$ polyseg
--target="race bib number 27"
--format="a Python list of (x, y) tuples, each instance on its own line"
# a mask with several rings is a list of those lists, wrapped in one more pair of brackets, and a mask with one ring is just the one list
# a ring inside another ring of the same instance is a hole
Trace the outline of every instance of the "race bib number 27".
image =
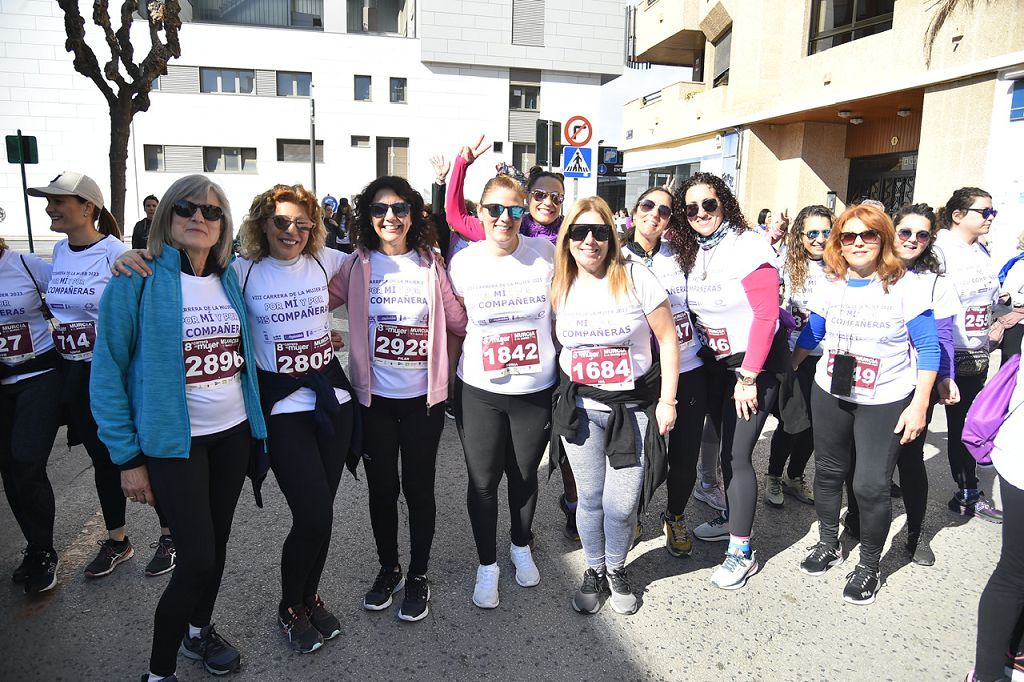
[(34, 351), (30, 328), (27, 322), (12, 323), (0, 325), (0, 358), (9, 364), (15, 364), (34, 357)]

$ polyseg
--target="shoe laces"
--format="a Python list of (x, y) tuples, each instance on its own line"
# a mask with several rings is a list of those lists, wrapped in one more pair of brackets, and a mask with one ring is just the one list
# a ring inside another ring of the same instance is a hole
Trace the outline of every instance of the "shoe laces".
[(200, 636), (200, 648), (204, 656), (209, 658), (218, 652), (233, 646), (217, 632), (214, 625), (210, 624), (202, 629)]
[(774, 494), (781, 494), (782, 490), (782, 483), (780, 478), (774, 477), (770, 477), (768, 481), (769, 491)]
[(852, 572), (847, 575), (847, 581), (852, 585), (861, 590), (866, 589), (869, 580), (875, 577), (875, 573), (866, 567), (862, 566), (858, 564)]
[(386, 568), (382, 568), (378, 574), (371, 588), (371, 592), (383, 592), (391, 590), (392, 575), (399, 576), (401, 572), (396, 572)]
[(625, 568), (621, 568), (609, 573), (608, 578), (615, 592), (622, 593), (628, 593), (632, 592), (628, 579)]
[(483, 589), (490, 590), (497, 587), (499, 576), (499, 571), (482, 570), (483, 566), (478, 570), (477, 577), (477, 581)]
[(814, 545), (807, 547), (807, 549), (812, 550), (811, 554), (808, 558), (814, 561), (821, 561), (827, 556), (835, 553), (835, 548), (824, 542), (819, 542)]
[(709, 521), (708, 525), (716, 528), (724, 526), (728, 523), (728, 519), (724, 515), (719, 515), (719, 516)]
[(287, 618), (284, 626), (286, 631), (290, 634), (296, 631), (300, 633), (304, 632), (312, 626), (305, 608), (297, 609), (290, 606), (287, 610)]
[(743, 562), (747, 559), (743, 555), (732, 552), (726, 552), (726, 558), (722, 565), (724, 569), (729, 572), (733, 572), (743, 568)]
[(591, 568), (585, 571), (581, 588), (581, 592), (588, 593), (597, 593), (601, 591), (602, 584), (604, 581), (604, 575)]
[(175, 556), (176, 552), (173, 541), (169, 535), (165, 541), (164, 537), (157, 541), (151, 542), (149, 546), (152, 549), (157, 549), (156, 554), (158, 557), (165, 558), (169, 556)]
[(410, 576), (406, 583), (406, 599), (414, 601), (426, 601), (427, 593), (427, 588), (428, 582), (426, 576)]
[(686, 535), (687, 529), (683, 515), (676, 516), (666, 512), (662, 515), (664, 520), (669, 526), (673, 535), (677, 537)]

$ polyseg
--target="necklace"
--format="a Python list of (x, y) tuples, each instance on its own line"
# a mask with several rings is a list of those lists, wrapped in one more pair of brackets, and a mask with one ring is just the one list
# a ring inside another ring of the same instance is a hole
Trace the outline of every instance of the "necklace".
[[(702, 263), (703, 271), (701, 277), (702, 281), (706, 280), (708, 275), (708, 266), (717, 253), (717, 249), (713, 247), (710, 249), (702, 249), (701, 253), (702, 257)], [(706, 256), (709, 252), (712, 253), (710, 257)]]

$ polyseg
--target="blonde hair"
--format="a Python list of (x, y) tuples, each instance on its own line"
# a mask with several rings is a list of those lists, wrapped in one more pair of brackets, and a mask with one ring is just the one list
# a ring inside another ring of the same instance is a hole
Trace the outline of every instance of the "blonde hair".
[(203, 175), (195, 174), (183, 177), (172, 183), (160, 200), (154, 216), (147, 244), (147, 248), (154, 257), (160, 257), (164, 243), (174, 246), (171, 240), (171, 226), (174, 216), (173, 207), (176, 202), (191, 197), (203, 197), (204, 202), (211, 190), (223, 209), (223, 215), (220, 221), (221, 231), (217, 242), (211, 249), (210, 253), (221, 270), (227, 269), (233, 256), (233, 224), (228, 200), (222, 188)]
[(492, 191), (500, 189), (505, 189), (514, 192), (521, 201), (525, 201), (526, 197), (526, 192), (522, 185), (511, 177), (504, 175), (499, 175), (490, 179), (485, 185), (481, 194), (480, 205), (484, 204), (484, 198)]
[(274, 217), (277, 203), (292, 203), (301, 207), (307, 214), (313, 224), (313, 228), (302, 251), (303, 254), (312, 255), (322, 251), (326, 242), (326, 228), (323, 222), (321, 206), (316, 197), (300, 184), (292, 186), (279, 184), (255, 197), (239, 231), (240, 246), (239, 251), (242, 256), (252, 261), (258, 261), (270, 254), (270, 248), (264, 227), (265, 222)]
[(578, 267), (569, 247), (569, 233), (579, 216), (588, 212), (597, 212), (605, 224), (610, 226), (611, 235), (608, 244), (608, 249), (604, 259), (605, 275), (608, 281), (610, 293), (615, 300), (620, 300), (629, 290), (629, 282), (610, 207), (602, 198), (594, 196), (580, 199), (575, 202), (566, 214), (558, 234), (555, 251), (554, 270), (550, 299), (553, 309), (557, 310), (558, 306), (565, 300), (577, 277)]
[(877, 207), (865, 204), (859, 204), (847, 208), (833, 223), (831, 235), (826, 243), (823, 257), (826, 274), (836, 279), (846, 279), (849, 266), (842, 254), (841, 237), (843, 228), (848, 221), (855, 218), (861, 221), (868, 228), (880, 234), (879, 254), (876, 266), (876, 274), (886, 292), (890, 286), (899, 281), (906, 272), (906, 268), (894, 249), (896, 235), (893, 222), (885, 212)]

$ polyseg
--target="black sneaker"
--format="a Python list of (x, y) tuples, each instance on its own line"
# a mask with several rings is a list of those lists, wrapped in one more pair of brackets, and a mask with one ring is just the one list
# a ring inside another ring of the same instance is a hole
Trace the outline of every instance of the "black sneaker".
[(576, 510), (569, 507), (564, 494), (559, 497), (559, 504), (561, 509), (566, 517), (566, 521), (564, 533), (570, 539), (579, 542), (580, 538), (576, 524)]
[(305, 605), (300, 605), (296, 607), (289, 607), (284, 614), (279, 612), (279, 623), (292, 649), (298, 653), (310, 653), (322, 647), (324, 642), (322, 635), (313, 625), (310, 620)]
[(843, 593), (843, 598), (846, 602), (859, 605), (867, 605), (873, 603), (880, 586), (880, 571), (872, 570), (865, 566), (857, 564), (854, 571), (847, 575), (847, 583)]
[(583, 575), (582, 584), (573, 596), (572, 605), (574, 610), (582, 614), (595, 614), (601, 609), (601, 596), (608, 593), (609, 589), (604, 573), (599, 573), (592, 568), (588, 568)]
[[(178, 682), (178, 679), (174, 673), (169, 676), (167, 676), (162, 679), (162, 682)], [(140, 682), (148, 682), (149, 678), (149, 673), (143, 673), (140, 679)]]
[(920, 531), (908, 531), (907, 547), (908, 551), (912, 556), (912, 561), (916, 564), (924, 566), (932, 566), (935, 562), (935, 556), (926, 538), (921, 537)]
[(1002, 523), (1003, 512), (986, 500), (984, 493), (979, 491), (977, 495), (967, 499), (961, 491), (954, 494), (948, 505), (949, 509), (962, 516), (978, 518), (990, 522), (998, 524)]
[(28, 563), (28, 575), (24, 585), (25, 594), (36, 594), (51, 590), (57, 583), (57, 573), (59, 566), (59, 558), (55, 550), (46, 550), (32, 553), (25, 559)]
[(152, 577), (162, 575), (174, 570), (176, 563), (176, 552), (172, 536), (170, 535), (161, 535), (159, 541), (151, 543), (150, 547), (156, 550), (155, 554), (145, 569), (145, 576)]
[(23, 556), (22, 560), (12, 574), (12, 582), (16, 584), (23, 584), (28, 578), (30, 568), (29, 559), (30, 555), (27, 549), (23, 549), (21, 552)]
[(841, 546), (838, 542), (833, 546), (823, 542), (819, 542), (809, 548), (811, 551), (800, 564), (800, 570), (809, 575), (816, 576), (823, 574), (832, 567), (842, 563), (844, 559)]
[(186, 634), (180, 648), (180, 653), (186, 657), (195, 660), (201, 660), (206, 670), (210, 673), (216, 675), (223, 675), (240, 670), (240, 652), (215, 631), (214, 625), (210, 624), (202, 628), (199, 637), (193, 638)]
[(901, 486), (893, 482), (890, 488), (890, 497), (899, 499), (903, 497)]
[(454, 420), (455, 416), (452, 400), (445, 400), (445, 414), (446, 418)]
[(84, 573), (87, 578), (97, 578), (111, 574), (117, 566), (134, 556), (134, 550), (127, 536), (124, 541), (118, 542), (111, 539), (96, 542), (100, 547), (99, 553), (93, 561), (85, 568)]
[(429, 612), (428, 602), (430, 598), (430, 588), (426, 576), (410, 576), (405, 587), (405, 595), (397, 616), (402, 620), (409, 622), (415, 622), (421, 620), (427, 616)]
[(400, 567), (397, 571), (388, 568), (382, 567), (377, 575), (371, 588), (365, 595), (363, 605), (364, 609), (372, 611), (379, 611), (388, 608), (392, 603), (392, 595), (403, 589), (405, 582)]
[(613, 610), (617, 613), (623, 615), (632, 615), (638, 610), (639, 606), (636, 597), (632, 591), (627, 577), (625, 568), (620, 568), (608, 574), (608, 583), (610, 587), (610, 600)]
[(318, 593), (311, 598), (305, 599), (305, 605), (308, 612), (309, 618), (313, 625), (320, 633), (325, 641), (330, 640), (340, 634), (340, 622), (331, 612), (327, 610), (324, 603)]

